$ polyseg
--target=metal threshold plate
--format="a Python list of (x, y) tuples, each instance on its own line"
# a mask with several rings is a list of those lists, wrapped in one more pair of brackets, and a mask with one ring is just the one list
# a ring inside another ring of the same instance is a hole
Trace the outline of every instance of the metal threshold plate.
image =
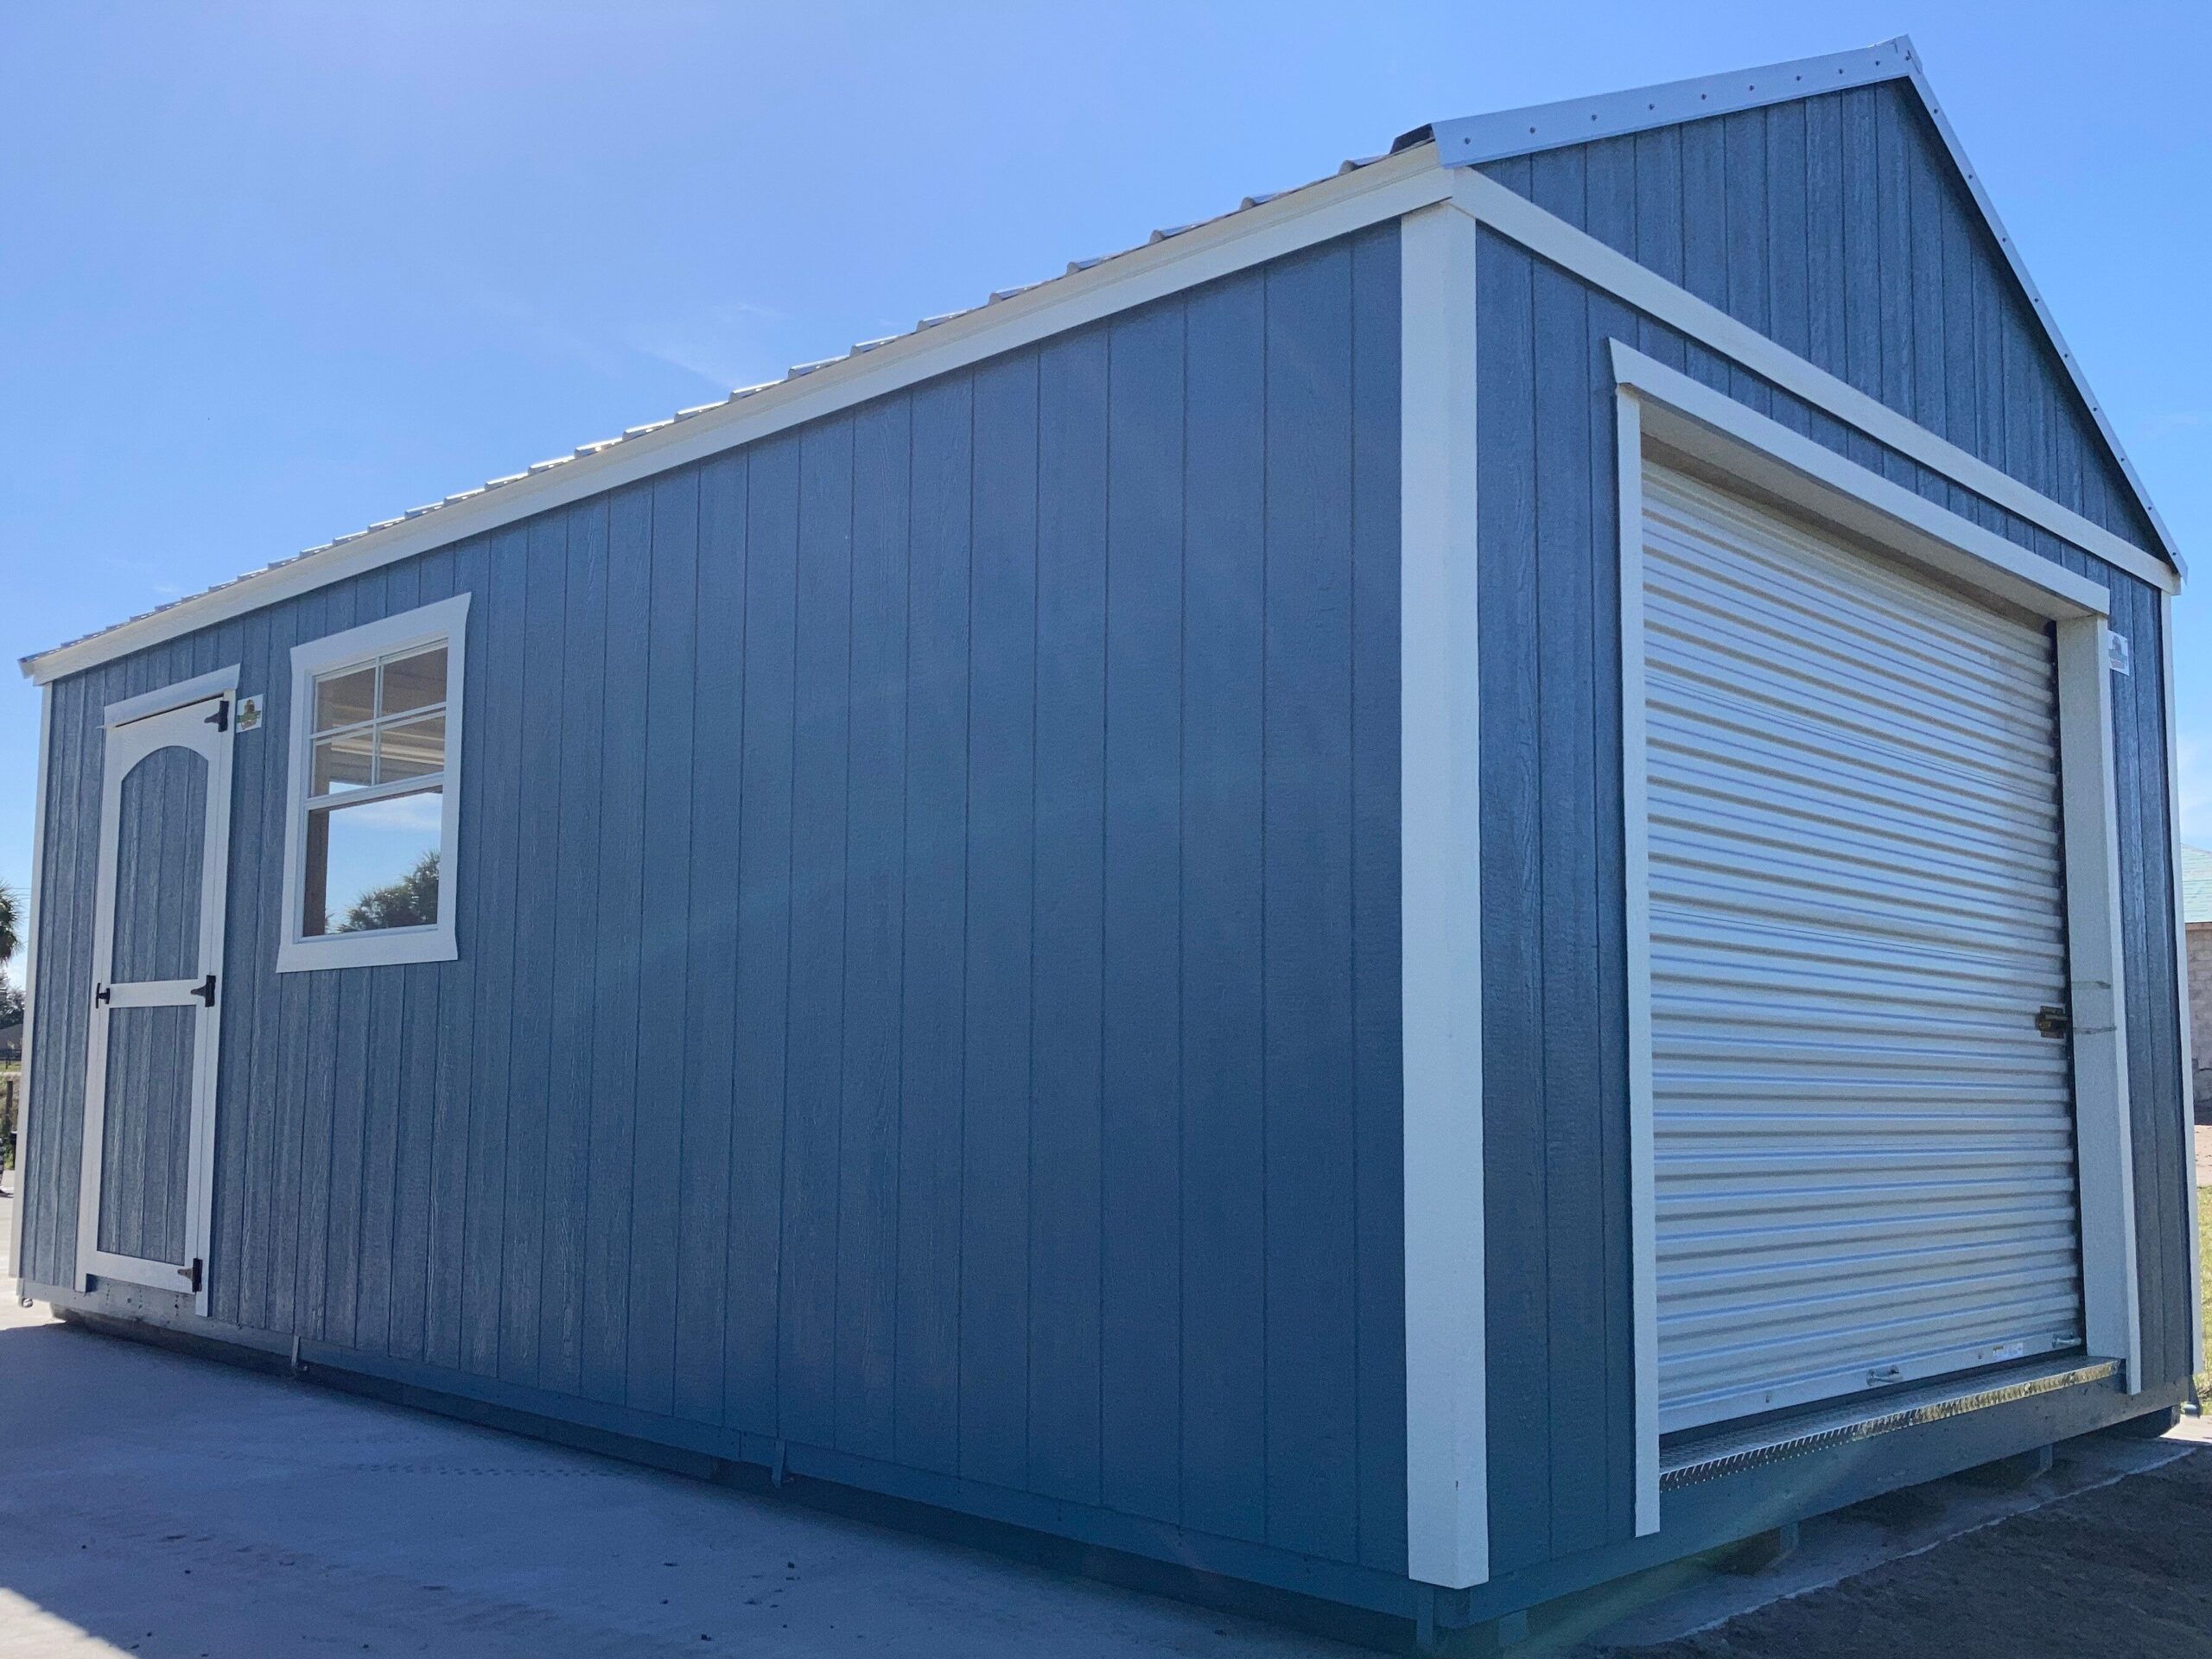
[(1707, 1437), (1662, 1453), (1661, 1490), (1677, 1489), (1882, 1434), (2113, 1377), (2120, 1372), (2118, 1360), (2075, 1358), (2058, 1364), (1986, 1374), (1965, 1384), (1955, 1378), (1886, 1395), (1875, 1407), (1863, 1400), (1731, 1433)]

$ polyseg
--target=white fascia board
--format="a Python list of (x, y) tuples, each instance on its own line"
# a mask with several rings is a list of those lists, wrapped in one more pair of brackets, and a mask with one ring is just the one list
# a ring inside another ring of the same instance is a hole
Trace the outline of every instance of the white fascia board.
[(1897, 79), (1910, 83), (1966, 184), (1975, 205), (2153, 531), (2172, 573), (2162, 587), (2186, 575), (2186, 563), (2031, 276), (1935, 94), (1920, 55), (1907, 35), (1872, 47), (1614, 93), (1439, 123), (1431, 128), (1441, 164), (1456, 168), (1782, 103), (1831, 92)]
[(1872, 47), (1713, 75), (1437, 123), (1430, 129), (1444, 166), (1467, 166), (1726, 114), (1903, 77), (1915, 60), (1910, 39), (1903, 35)]
[(1478, 226), (1448, 202), (1402, 219), (1402, 865), (1404, 1268), (1408, 1575), (1421, 1583), (1464, 1589), (1489, 1580), (1488, 1520), (1478, 670), (1477, 650), (1476, 266)]
[(2171, 566), (1926, 429), (1494, 180), (1463, 168), (1454, 199), (1484, 225), (1538, 257), (1592, 283), (1872, 438), (2163, 592), (2177, 591), (2181, 576)]
[(762, 391), (283, 563), (83, 639), (22, 659), (24, 674), (41, 684), (262, 607), (760, 439), (1170, 295), (1409, 213), (1451, 196), (1453, 176), (1438, 166), (1433, 147), (1422, 145), (1246, 208), (778, 384)]

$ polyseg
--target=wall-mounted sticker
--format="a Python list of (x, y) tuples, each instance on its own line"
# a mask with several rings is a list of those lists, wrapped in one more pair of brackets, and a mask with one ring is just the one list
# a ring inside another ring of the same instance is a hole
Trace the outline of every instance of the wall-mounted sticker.
[(262, 702), (257, 696), (240, 698), (236, 706), (236, 728), (239, 734), (257, 729), (262, 721)]
[(2108, 632), (2108, 659), (2111, 671), (2120, 675), (2132, 676), (2132, 646), (2128, 637), (2113, 632)]

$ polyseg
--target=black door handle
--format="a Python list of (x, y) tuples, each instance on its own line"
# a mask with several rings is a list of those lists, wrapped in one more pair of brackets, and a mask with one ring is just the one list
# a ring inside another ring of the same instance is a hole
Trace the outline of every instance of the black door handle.
[(212, 971), (207, 976), (203, 983), (194, 988), (190, 994), (200, 998), (207, 1007), (211, 1008), (215, 1005), (217, 977)]
[(96, 986), (95, 997), (94, 999), (96, 1005), (106, 1005), (110, 1002), (111, 994), (109, 987), (103, 983)]

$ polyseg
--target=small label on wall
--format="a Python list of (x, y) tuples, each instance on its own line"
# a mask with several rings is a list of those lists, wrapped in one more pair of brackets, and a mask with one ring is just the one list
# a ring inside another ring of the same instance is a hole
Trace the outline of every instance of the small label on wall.
[(257, 729), (262, 720), (262, 704), (259, 697), (243, 697), (237, 702), (235, 714), (237, 731), (243, 733)]
[(2129, 639), (2126, 636), (2107, 632), (2109, 665), (2113, 672), (2132, 677), (2132, 649)]

